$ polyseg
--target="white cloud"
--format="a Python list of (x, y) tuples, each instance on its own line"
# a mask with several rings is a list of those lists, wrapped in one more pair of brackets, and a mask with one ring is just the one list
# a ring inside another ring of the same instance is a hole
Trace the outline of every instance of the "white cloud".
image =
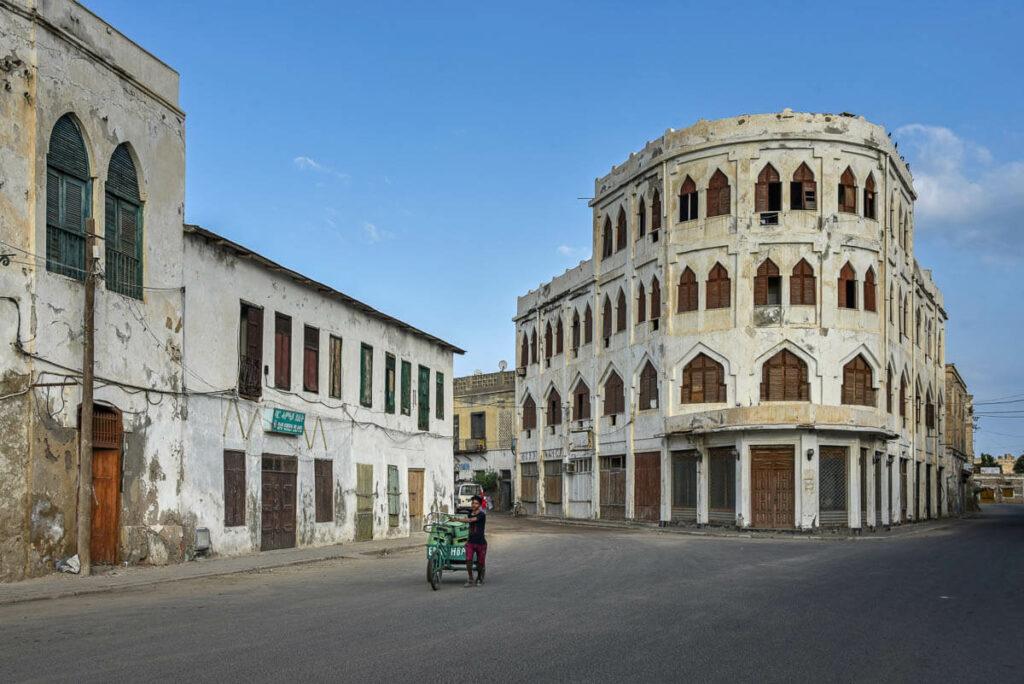
[(292, 160), (295, 167), (303, 171), (310, 171), (329, 175), (346, 182), (350, 179), (350, 175), (340, 172), (329, 166), (323, 164), (308, 156), (297, 156)]
[(575, 248), (564, 244), (558, 247), (557, 250), (558, 253), (563, 256), (570, 257), (575, 255), (581, 251), (579, 248)]
[(389, 231), (381, 229), (373, 223), (365, 222), (363, 227), (365, 235), (370, 243), (376, 243), (393, 238), (393, 234)]
[(987, 148), (960, 137), (947, 127), (911, 124), (895, 131), (911, 164), (918, 198), (915, 209), (917, 226), (924, 233), (933, 232), (959, 245), (978, 248), (983, 254), (1005, 254), (1006, 250), (1021, 251), (1023, 246), (1017, 237), (1024, 207), (1024, 160), (997, 162)]

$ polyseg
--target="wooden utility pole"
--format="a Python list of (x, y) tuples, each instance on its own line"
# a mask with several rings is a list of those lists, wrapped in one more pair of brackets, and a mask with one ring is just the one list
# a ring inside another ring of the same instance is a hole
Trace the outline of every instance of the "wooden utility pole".
[(95, 241), (95, 219), (87, 219), (85, 241), (85, 291), (83, 337), (82, 390), (80, 419), (80, 453), (77, 528), (77, 550), (81, 566), (80, 574), (87, 577), (91, 572), (91, 531), (93, 492), (92, 479), (93, 433), (94, 338), (95, 273), (96, 261), (94, 257)]

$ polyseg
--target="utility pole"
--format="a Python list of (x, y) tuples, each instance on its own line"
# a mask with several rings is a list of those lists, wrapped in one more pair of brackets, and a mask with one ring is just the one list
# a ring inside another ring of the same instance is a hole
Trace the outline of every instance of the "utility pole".
[(93, 494), (92, 479), (93, 437), (94, 335), (95, 276), (96, 260), (94, 256), (95, 242), (95, 219), (86, 219), (85, 244), (85, 288), (83, 340), (82, 391), (80, 418), (80, 451), (77, 528), (77, 549), (80, 562), (80, 574), (87, 577), (91, 572), (91, 529)]

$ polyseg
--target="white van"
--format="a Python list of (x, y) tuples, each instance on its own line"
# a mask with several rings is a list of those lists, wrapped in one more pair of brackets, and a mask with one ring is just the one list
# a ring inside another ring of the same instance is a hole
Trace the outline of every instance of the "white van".
[(481, 485), (473, 483), (464, 483), (457, 485), (455, 497), (455, 512), (458, 513), (470, 512), (472, 497), (477, 496), (483, 497), (483, 490)]

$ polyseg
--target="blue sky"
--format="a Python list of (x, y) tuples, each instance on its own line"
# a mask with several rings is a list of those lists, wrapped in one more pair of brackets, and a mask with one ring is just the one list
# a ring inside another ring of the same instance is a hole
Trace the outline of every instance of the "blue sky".
[[(455, 371), (493, 370), (500, 359), (513, 360), (515, 297), (588, 257), (591, 217), (583, 197), (592, 195), (593, 179), (669, 128), (682, 128), (696, 120), (783, 109), (856, 112), (892, 130), (913, 168), (918, 191), (916, 256), (943, 288), (950, 317), (947, 356), (965, 375), (977, 400), (1024, 396), (1020, 348), (1024, 333), (1024, 242), (1019, 234), (1024, 214), (1024, 94), (1023, 3), (954, 2), (764, 3), (472, 3), (312, 2), (308, 3), (86, 0), (87, 6), (179, 71), (187, 131), (187, 218), (468, 349)], [(1024, 453), (1024, 401), (978, 407), (980, 412), (1021, 410), (982, 417), (977, 451)]]

